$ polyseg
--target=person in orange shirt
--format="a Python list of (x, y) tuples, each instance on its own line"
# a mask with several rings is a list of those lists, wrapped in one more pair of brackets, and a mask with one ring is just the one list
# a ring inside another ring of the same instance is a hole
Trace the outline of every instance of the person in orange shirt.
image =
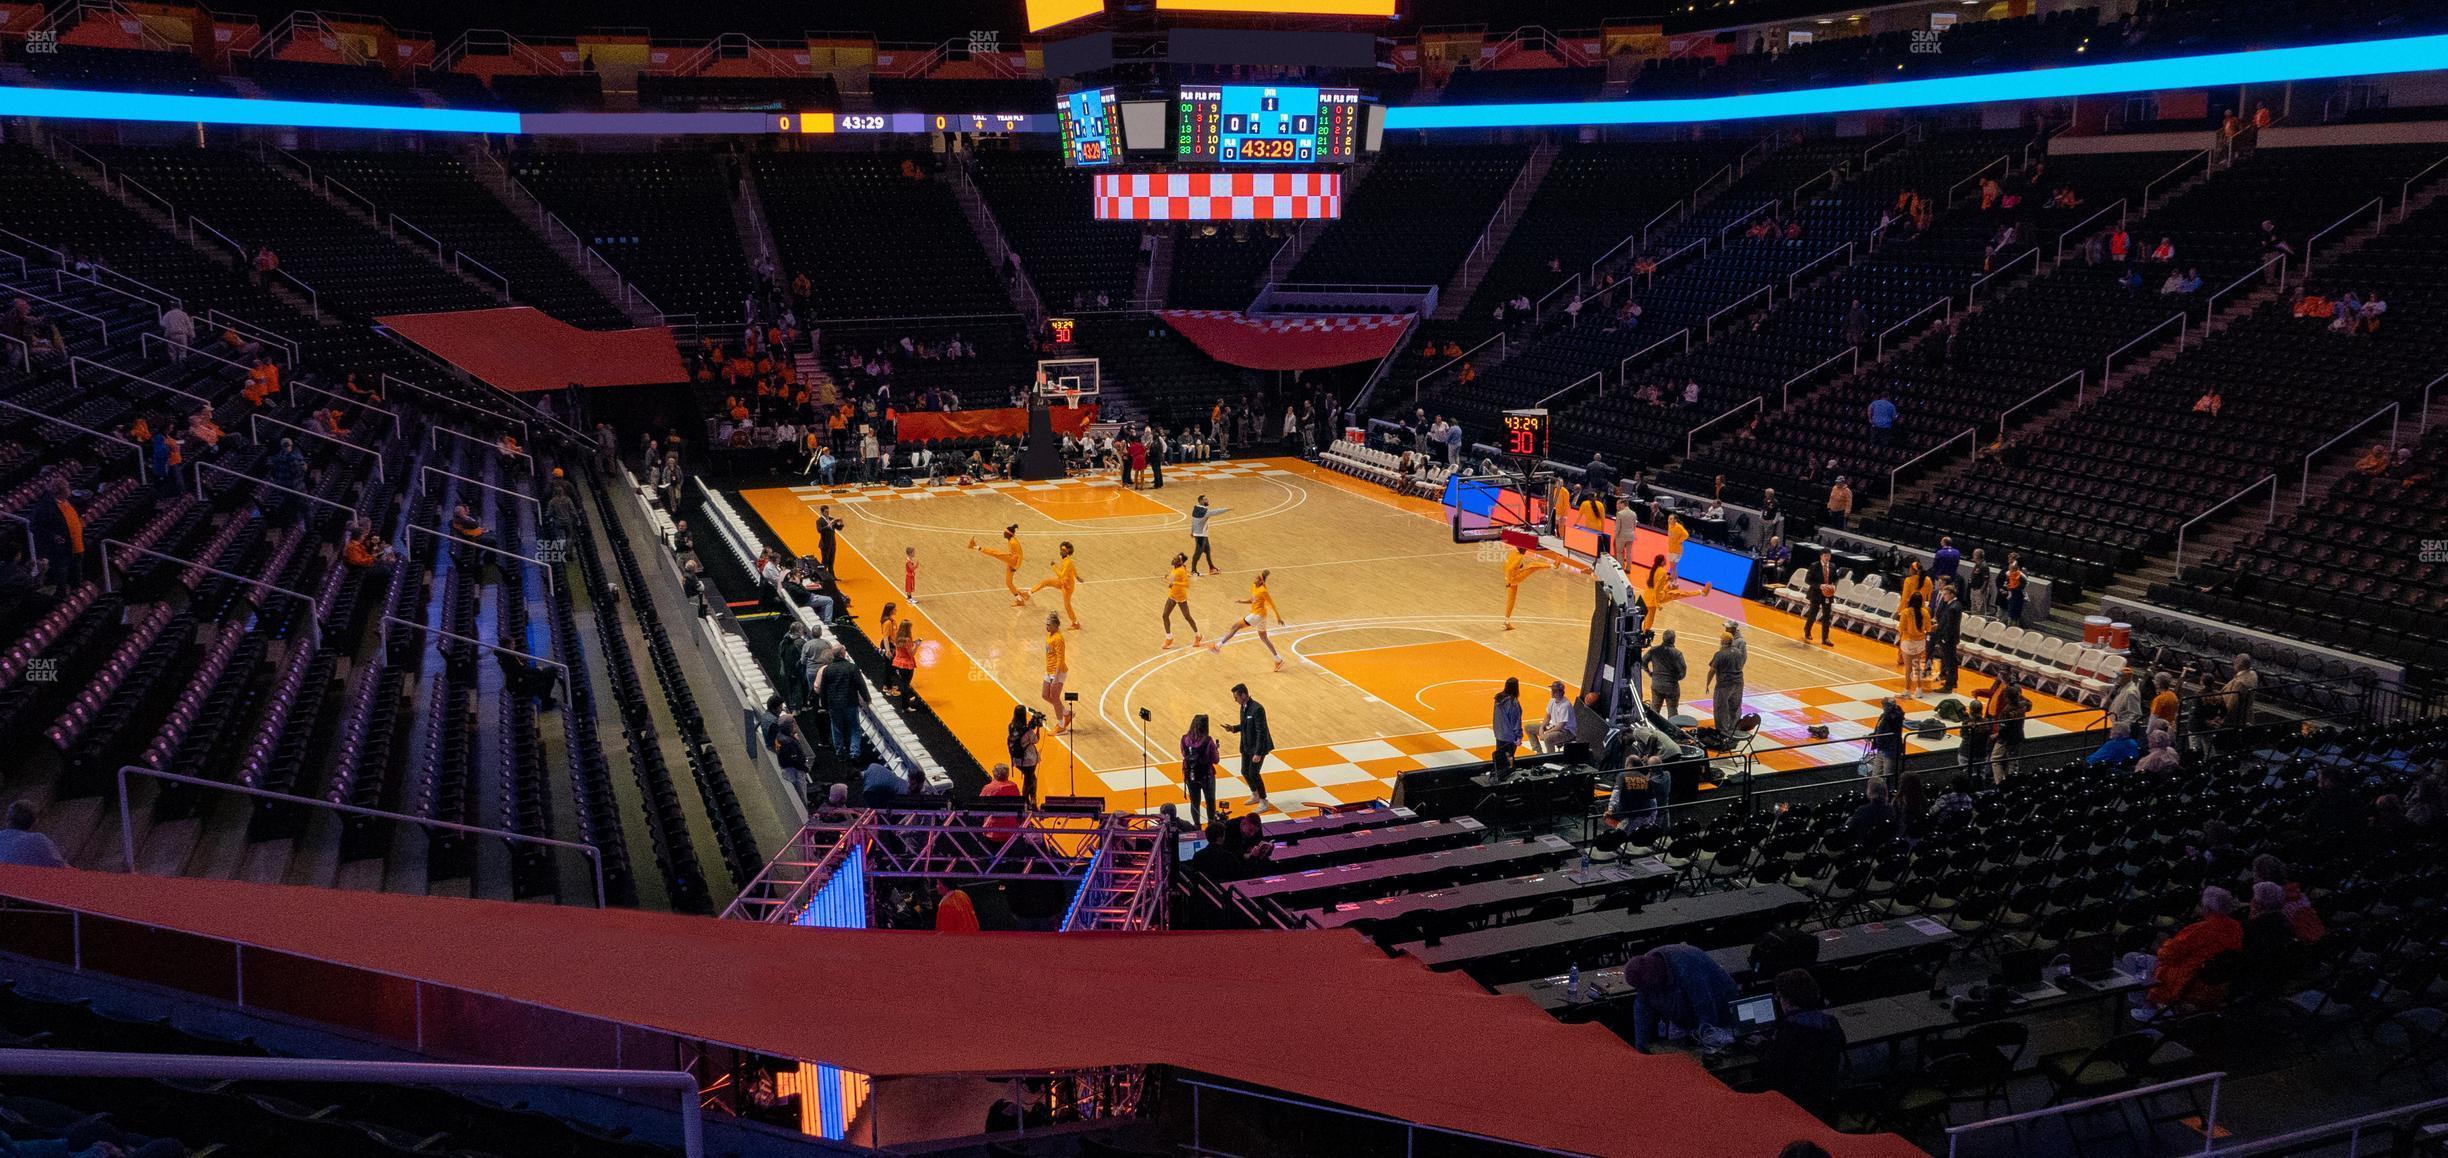
[(1186, 554), (1177, 552), (1171, 561), (1162, 613), (1164, 633), (1163, 649), (1171, 649), (1174, 641), (1171, 623), (1175, 610), (1179, 610), (1193, 632), (1191, 647), (1196, 648), (1202, 644), (1202, 636), (1187, 602), (1191, 579)]
[(1520, 586), (1536, 571), (1555, 568), (1555, 561), (1546, 558), (1530, 555), (1517, 545), (1510, 548), (1504, 564), (1504, 580), (1506, 587), (1504, 618), (1504, 630), (1512, 630), (1511, 617), (1515, 608)]
[(1062, 621), (1059, 615), (1050, 612), (1045, 618), (1045, 672), (1041, 687), (1041, 697), (1049, 706), (1057, 724), (1053, 731), (1057, 735), (1068, 734), (1073, 724), (1073, 711), (1063, 699), (1063, 689), (1068, 676), (1067, 642), (1062, 633)]
[(1282, 655), (1272, 643), (1265, 624), (1270, 616), (1279, 627), (1285, 623), (1267, 587), (1269, 571), (1262, 570), (1253, 579), (1249, 598), (1237, 601), (1248, 606), (1249, 610), (1240, 622), (1233, 625), (1222, 638), (1209, 645), (1210, 653), (1217, 653), (1245, 626), (1255, 628), (1261, 643), (1267, 648), (1274, 661), (1274, 670), (1281, 672), (1283, 665)]
[(350, 433), (342, 424), (342, 413), (337, 407), (322, 410), (319, 413), (326, 431), (330, 436), (346, 439)]
[(213, 418), (210, 409), (199, 409), (189, 420), (188, 428), (190, 435), (201, 443), (209, 450), (217, 450), (220, 442), (225, 433)]
[(146, 418), (140, 415), (130, 425), (127, 432), (130, 439), (139, 445), (144, 445), (149, 443), (151, 439), (151, 430), (149, 422)]
[(1023, 561), (1023, 548), (1017, 537), (1017, 524), (1007, 526), (1003, 532), (1004, 551), (979, 546), (974, 537), (967, 543), (970, 548), (1001, 562), (1004, 567), (1004, 580), (1008, 593), (1015, 597), (1015, 603), (1023, 597), (1016, 585), (1015, 576)]
[(1053, 565), (1051, 574), (1024, 592), (1015, 596), (1014, 606), (1026, 604), (1036, 593), (1050, 587), (1061, 592), (1065, 615), (1072, 630), (1081, 630), (1082, 626), (1073, 606), (1073, 596), (1079, 581), (1072, 542), (1064, 541), (1058, 545), (1058, 557)]

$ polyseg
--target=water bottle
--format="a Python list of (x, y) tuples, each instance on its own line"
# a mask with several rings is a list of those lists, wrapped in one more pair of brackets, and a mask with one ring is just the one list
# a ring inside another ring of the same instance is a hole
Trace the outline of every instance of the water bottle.
[(1568, 1001), (1578, 1002), (1581, 997), (1581, 985), (1580, 972), (1577, 963), (1571, 966), (1568, 974), (1567, 991), (1566, 996)]
[(1588, 848), (1584, 846), (1581, 850), (1579, 860), (1579, 867), (1582, 874), (1586, 875), (1591, 870), (1591, 856)]

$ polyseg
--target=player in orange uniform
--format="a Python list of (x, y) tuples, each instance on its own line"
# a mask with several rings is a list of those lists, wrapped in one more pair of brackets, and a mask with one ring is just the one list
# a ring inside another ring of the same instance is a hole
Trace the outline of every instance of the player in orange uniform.
[(1510, 549), (1504, 564), (1504, 579), (1506, 586), (1504, 617), (1504, 630), (1512, 630), (1511, 617), (1515, 608), (1520, 586), (1536, 571), (1555, 568), (1556, 564), (1552, 559), (1530, 555), (1517, 545)]
[(1654, 556), (1643, 594), (1651, 622), (1672, 601), (1713, 590), (1713, 585), (1706, 585), (1699, 591), (1680, 589), (1674, 586), (1672, 565), (1666, 555)]
[(1062, 633), (1062, 621), (1059, 615), (1050, 612), (1046, 617), (1045, 672), (1040, 696), (1049, 706), (1056, 723), (1054, 734), (1066, 734), (1072, 728), (1074, 714), (1062, 697), (1068, 673), (1067, 642)]
[(1190, 585), (1190, 575), (1186, 554), (1177, 552), (1171, 561), (1162, 616), (1165, 635), (1163, 649), (1173, 647), (1172, 617), (1177, 608), (1193, 632), (1192, 648), (1199, 647), (1202, 641), (1199, 629), (1187, 603)]
[(1252, 581), (1250, 597), (1237, 601), (1248, 606), (1249, 610), (1241, 621), (1232, 626), (1223, 637), (1208, 646), (1211, 652), (1217, 652), (1245, 626), (1256, 628), (1259, 639), (1274, 659), (1274, 670), (1280, 672), (1284, 666), (1282, 656), (1272, 643), (1265, 623), (1271, 615), (1278, 626), (1283, 625), (1284, 621), (1267, 587), (1268, 571), (1261, 570)]
[(968, 543), (968, 547), (1003, 563), (1005, 571), (1004, 580), (1009, 594), (1018, 597), (1021, 593), (1015, 582), (1016, 574), (1022, 563), (1023, 557), (1022, 545), (1017, 537), (1017, 524), (1006, 526), (1002, 535), (1006, 550), (996, 550), (979, 546), (974, 536)]
[(1081, 630), (1082, 626), (1073, 607), (1073, 595), (1079, 581), (1072, 542), (1064, 541), (1059, 544), (1058, 555), (1050, 576), (1034, 585), (1024, 593), (1016, 593), (1014, 606), (1024, 605), (1039, 591), (1050, 587), (1061, 591), (1065, 615), (1072, 630)]

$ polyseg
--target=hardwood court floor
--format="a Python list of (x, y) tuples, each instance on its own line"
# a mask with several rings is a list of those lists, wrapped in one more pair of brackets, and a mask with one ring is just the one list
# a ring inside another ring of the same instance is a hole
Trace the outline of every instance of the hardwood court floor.
[[(794, 552), (813, 553), (818, 505), (847, 520), (837, 563), (862, 625), (872, 634), (885, 602), (901, 602), (903, 549), (919, 553), (917, 690), (985, 764), (1003, 760), (1003, 732), (1015, 702), (1039, 705), (1044, 615), (1062, 607), (1053, 588), (1014, 608), (999, 562), (966, 548), (971, 537), (992, 546), (1008, 523), (1020, 526), (1023, 589), (1048, 574), (1059, 541), (1072, 541), (1082, 581), (1073, 601), (1085, 630), (1068, 631), (1072, 690), (1081, 694), (1075, 733), (1043, 745), (1042, 792), (1106, 796), (1114, 807), (1145, 808), (1180, 800), (1177, 741), (1194, 713), (1208, 713), (1225, 751), (1227, 772), (1238, 771), (1236, 739), (1221, 730), (1238, 716), (1228, 689), (1243, 682), (1267, 708), (1277, 747), (1266, 768), (1272, 804), (1286, 811), (1385, 797), (1401, 771), (1486, 760), (1493, 746), (1489, 701), (1505, 677), (1520, 678), (1527, 715), (1538, 716), (1552, 679), (1577, 692), (1594, 598), (1589, 576), (1569, 563), (1525, 582), (1510, 632), (1503, 629), (1502, 549), (1494, 544), (1454, 544), (1437, 507), (1295, 460), (1249, 460), (1168, 469), (1163, 490), (1123, 490), (1109, 477), (957, 488), (772, 488), (742, 493)], [(1746, 709), (1764, 713), (1771, 745), (1808, 743), (1807, 727), (1824, 723), (1838, 742), (1866, 735), (1881, 696), (1901, 688), (1891, 645), (1840, 633), (1835, 648), (1798, 643), (1792, 615), (1716, 594), (1677, 601), (1663, 615), (1691, 661), (1685, 712), (1708, 718), (1699, 675), (1726, 619), (1745, 621), (1750, 641)], [(1288, 625), (1270, 631), (1286, 662), (1280, 673), (1250, 628), (1219, 653), (1194, 648), (1177, 614), (1174, 648), (1165, 651), (1159, 618), (1171, 555), (1190, 550), (1187, 511), (1202, 492), (1217, 509), (1209, 534), (1224, 575), (1194, 579), (1189, 606), (1211, 638), (1239, 619), (1253, 573), (1270, 568), (1270, 589)], [(1788, 770), (1853, 760), (1858, 743), (1761, 753), (1763, 768)], [(1248, 788), (1234, 775), (1218, 778), (1221, 799), (1246, 800)], [(2035, 715), (2070, 706), (2035, 694)], [(1136, 712), (1150, 710), (1144, 750)], [(1966, 675), (1964, 691), (1988, 684)]]

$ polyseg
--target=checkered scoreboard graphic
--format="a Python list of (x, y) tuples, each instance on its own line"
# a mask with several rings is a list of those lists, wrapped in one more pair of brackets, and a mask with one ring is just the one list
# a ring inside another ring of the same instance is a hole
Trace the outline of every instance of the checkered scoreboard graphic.
[(1334, 219), (1340, 217), (1343, 189), (1342, 174), (1317, 172), (1228, 172), (1220, 173), (1151, 173), (1097, 174), (1093, 203), (1096, 219), (1121, 221)]

